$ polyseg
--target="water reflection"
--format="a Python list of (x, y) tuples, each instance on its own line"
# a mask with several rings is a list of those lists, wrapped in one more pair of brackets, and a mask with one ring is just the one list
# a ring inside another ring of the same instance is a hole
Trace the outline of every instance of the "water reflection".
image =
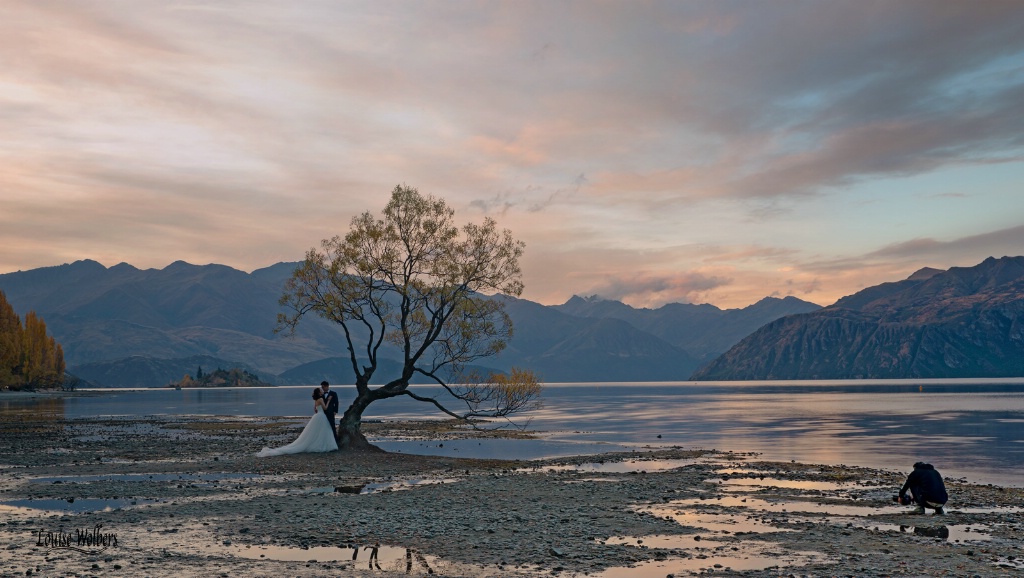
[(840, 482), (813, 480), (796, 480), (780, 479), (761, 476), (756, 478), (709, 479), (708, 482), (721, 485), (723, 491), (748, 491), (752, 487), (801, 489), (806, 490), (833, 491), (849, 490), (859, 486), (851, 482)]
[(642, 537), (615, 537), (605, 543), (620, 544), (642, 548), (658, 548), (673, 553), (629, 567), (613, 567), (592, 575), (599, 578), (655, 578), (699, 572), (755, 571), (776, 567), (780, 569), (793, 566), (803, 566), (825, 560), (825, 556), (818, 552), (779, 552), (777, 547), (772, 543), (753, 541), (733, 542), (729, 544), (702, 540), (697, 536), (646, 536)]
[(641, 473), (665, 471), (689, 466), (699, 463), (709, 463), (713, 460), (697, 459), (679, 459), (659, 460), (639, 459), (636, 460), (587, 462), (580, 464), (551, 465), (535, 468), (524, 468), (515, 471), (525, 473), (576, 472), (595, 473)]
[(31, 396), (27, 394), (17, 394), (18, 397), (8, 398), (10, 394), (0, 393), (0, 422), (3, 428), (15, 426), (20, 423), (37, 421), (54, 422), (64, 419), (65, 415), (65, 397), (58, 396), (52, 397), (45, 395)]
[(372, 571), (411, 574), (434, 574), (446, 569), (454, 568), (454, 564), (443, 562), (436, 558), (426, 556), (417, 550), (406, 547), (383, 545), (378, 541), (371, 544), (346, 544), (335, 547), (329, 546), (309, 547), (305, 548), (269, 545), (260, 545), (240, 546), (227, 549), (227, 553), (250, 559), (264, 559), (280, 561), (314, 561), (318, 563), (331, 562), (352, 562), (355, 568), (365, 568)]
[[(772, 382), (639, 384), (547, 384), (544, 394), (545, 407), (522, 418), (531, 420), (530, 427), (548, 432), (541, 440), (502, 440), (499, 446), (487, 440), (453, 440), (442, 445), (413, 441), (389, 443), (386, 449), (412, 453), (482, 457), (529, 458), (616, 451), (623, 448), (681, 446), (763, 453), (764, 459), (837, 464), (842, 463), (903, 470), (918, 459), (941, 465), (942, 474), (1004, 485), (1020, 485), (1024, 479), (1024, 380), (895, 380), (878, 382)], [(191, 414), (214, 415), (307, 415), (306, 387), (222, 388), (207, 390), (117, 391), (48, 399), (48, 409), (37, 399), (29, 402), (0, 398), (0, 413), (5, 420), (19, 412), (62, 413), (69, 418), (103, 415)], [(366, 419), (394, 419), (439, 417), (423, 404), (401, 398), (370, 406)], [(345, 387), (337, 388), (343, 400), (350, 394)]]
[(901, 531), (905, 533), (909, 531), (917, 535), (937, 538), (942, 539), (948, 539), (950, 536), (950, 531), (947, 526), (927, 527), (915, 526), (911, 527), (901, 526)]
[(211, 481), (249, 479), (260, 477), (256, 474), (242, 473), (228, 473), (155, 473), (133, 474), (105, 474), (30, 478), (29, 483), (67, 484), (88, 483), (106, 481), (139, 482), (166, 481)]
[(893, 512), (890, 507), (863, 505), (824, 503), (800, 500), (775, 500), (771, 501), (742, 495), (731, 495), (708, 500), (693, 499), (681, 500), (673, 500), (671, 504), (683, 506), (706, 506), (711, 505), (723, 508), (737, 508), (776, 513), (794, 513), (798, 512), (831, 515), (841, 515), (868, 516)]
[(882, 523), (872, 520), (860, 518), (836, 518), (832, 523), (877, 531), (924, 536), (957, 543), (988, 541), (993, 538), (988, 534), (989, 528), (986, 524), (918, 525), (911, 525)]
[(685, 509), (678, 507), (662, 506), (660, 507), (650, 507), (643, 510), (661, 518), (673, 520), (683, 526), (694, 528), (699, 528), (714, 534), (775, 533), (796, 531), (794, 529), (777, 526), (774, 520), (749, 512), (727, 513), (715, 513)]
[(11, 500), (0, 502), (0, 512), (11, 514), (19, 513), (23, 514), (44, 511), (59, 512), (67, 514), (73, 514), (89, 512), (110, 511), (133, 507), (138, 505), (156, 503), (158, 500), (134, 498), (77, 498), (55, 499), (37, 499), (30, 498)]

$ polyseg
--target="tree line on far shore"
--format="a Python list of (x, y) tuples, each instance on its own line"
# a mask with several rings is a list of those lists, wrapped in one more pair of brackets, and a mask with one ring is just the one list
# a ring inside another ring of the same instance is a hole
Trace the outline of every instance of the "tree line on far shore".
[(262, 387), (272, 385), (261, 380), (257, 376), (242, 368), (234, 368), (227, 370), (219, 368), (209, 373), (204, 373), (200, 365), (194, 377), (187, 373), (180, 381), (170, 383), (166, 387), (184, 388), (205, 387)]
[(7, 300), (6, 295), (0, 290), (0, 388), (13, 389), (30, 389), (62, 387), (65, 379), (65, 365), (63, 349), (52, 336), (48, 336), (46, 325), (43, 319), (31, 311), (26, 314), (23, 323)]

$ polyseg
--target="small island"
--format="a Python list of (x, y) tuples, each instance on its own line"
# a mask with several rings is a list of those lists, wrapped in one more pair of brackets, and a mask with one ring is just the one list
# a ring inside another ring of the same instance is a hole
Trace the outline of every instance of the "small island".
[(219, 368), (209, 373), (204, 373), (201, 366), (197, 370), (195, 378), (187, 373), (179, 382), (168, 383), (165, 387), (178, 389), (187, 388), (220, 387), (272, 387), (272, 384), (260, 380), (258, 376), (241, 368), (234, 368), (227, 370)]

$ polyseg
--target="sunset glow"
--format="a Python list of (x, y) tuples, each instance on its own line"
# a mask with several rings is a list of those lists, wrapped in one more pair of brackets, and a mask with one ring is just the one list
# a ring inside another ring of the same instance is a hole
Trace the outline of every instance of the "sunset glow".
[(248, 271), (283, 261), (297, 261), (322, 239), (344, 232), (354, 214), (382, 209), (395, 185), (403, 183), (448, 200), (461, 223), (491, 216), (525, 242), (523, 298), (549, 305), (592, 293), (644, 307), (682, 301), (740, 308), (767, 296), (795, 296), (824, 306), (865, 287), (905, 278), (921, 267), (972, 266), (988, 257), (1024, 254), (1024, 2), (841, 1), (524, 2), (132, 1), (0, 2), (0, 274), (92, 258), (110, 267), (124, 261), (141, 268), (163, 268), (172, 262), (219, 263)]

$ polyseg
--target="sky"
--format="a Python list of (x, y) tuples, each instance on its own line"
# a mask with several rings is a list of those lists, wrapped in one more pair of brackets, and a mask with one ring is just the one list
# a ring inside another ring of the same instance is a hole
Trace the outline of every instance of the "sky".
[(522, 264), (526, 300), (558, 305), (575, 295), (597, 295), (645, 308), (676, 302), (743, 308), (763, 298), (792, 296), (824, 306), (866, 287), (905, 278), (922, 267), (973, 266), (988, 257), (1024, 255), (1024, 1), (892, 0), (459, 1), (79, 0), (0, 0), (0, 273), (93, 259), (111, 267), (123, 261), (140, 268), (162, 268), (175, 261), (222, 264), (248, 271), (301, 258), (322, 239), (345, 233), (354, 215), (381, 210), (399, 183), (446, 200), (461, 223), (493, 219), (527, 245)]

